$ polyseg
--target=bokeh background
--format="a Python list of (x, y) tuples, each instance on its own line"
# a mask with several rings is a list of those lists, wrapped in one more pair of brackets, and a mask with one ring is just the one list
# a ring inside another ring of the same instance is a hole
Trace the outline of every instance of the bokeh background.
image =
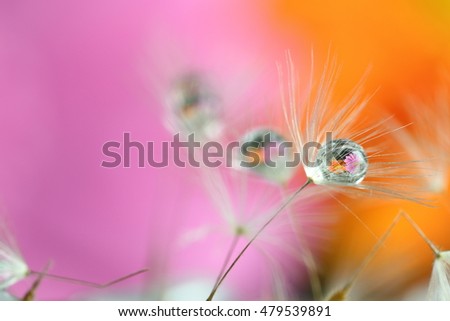
[[(446, 1), (278, 1), (61, 1), (4, 1), (0, 5), (0, 197), (2, 219), (7, 221), (25, 259), (32, 270), (41, 270), (51, 259), (52, 273), (102, 284), (147, 266), (150, 272), (108, 289), (96, 290), (45, 278), (37, 293), (37, 299), (49, 300), (110, 298), (133, 299), (202, 299), (214, 282), (230, 239), (226, 234), (211, 232), (194, 244), (180, 247), (179, 240), (189, 231), (201, 231), (203, 227), (220, 225), (220, 217), (210, 197), (194, 170), (171, 166), (164, 168), (102, 168), (102, 144), (112, 140), (122, 141), (123, 133), (128, 131), (135, 141), (169, 141), (172, 134), (165, 125), (164, 94), (173, 77), (194, 66), (210, 74), (225, 101), (225, 112), (243, 128), (270, 121), (283, 130), (283, 122), (272, 114), (281, 108), (276, 62), (283, 62), (285, 50), (291, 50), (299, 70), (310, 73), (310, 50), (320, 63), (332, 49), (342, 67), (335, 95), (342, 98), (370, 67), (366, 83), (368, 94), (376, 92), (363, 116), (370, 119), (393, 114), (400, 124), (414, 123), (404, 130), (420, 142), (429, 128), (416, 122), (413, 116), (426, 109), (436, 113), (434, 125), (445, 133), (445, 108), (450, 104), (448, 70), (450, 62), (450, 4)], [(433, 254), (411, 226), (402, 220), (355, 285), (352, 299), (424, 299), (433, 261)], [(344, 207), (328, 205), (309, 203), (306, 212), (323, 217), (325, 227), (309, 238), (325, 293), (346, 281), (377, 241)], [(271, 264), (256, 249), (245, 257), (224, 285), (222, 299), (276, 299), (272, 270), (277, 265), (289, 298), (312, 298), (304, 265), (281, 251), (270, 249)], [(432, 195), (434, 208), (403, 201), (345, 198), (346, 203), (377, 236), (382, 235), (401, 208), (408, 212), (434, 243), (443, 249), (450, 248), (450, 222), (446, 173), (444, 185)], [(440, 148), (442, 139), (435, 135), (429, 141), (439, 152), (439, 157), (448, 160), (448, 149)], [(9, 291), (19, 297), (31, 285), (29, 279), (18, 283)], [(252, 186), (251, 201), (256, 203), (260, 185)], [(405, 142), (402, 147), (407, 153), (411, 150)], [(307, 217), (309, 227), (317, 223)]]

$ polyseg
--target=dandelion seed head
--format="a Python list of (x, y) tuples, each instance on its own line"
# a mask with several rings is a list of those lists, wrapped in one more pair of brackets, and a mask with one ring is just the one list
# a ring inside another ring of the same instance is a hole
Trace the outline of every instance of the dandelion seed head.
[[(425, 159), (427, 166), (433, 169), (434, 174), (424, 173), (424, 180), (429, 192), (437, 194), (445, 194), (449, 186), (450, 142), (449, 136), (450, 120), (450, 95), (448, 85), (444, 85), (436, 90), (435, 94), (425, 98), (411, 96), (407, 98), (404, 108), (412, 123), (408, 131), (399, 132), (396, 136), (412, 157), (419, 159)], [(393, 126), (397, 125), (394, 122)]]
[(433, 269), (429, 286), (428, 297), (430, 300), (439, 301), (443, 300), (448, 301), (450, 300), (450, 251), (443, 251), (438, 254), (433, 265)]
[[(292, 202), (277, 219), (272, 222), (256, 240), (245, 255), (246, 264), (237, 264), (236, 269), (227, 278), (223, 284), (231, 289), (239, 288), (243, 281), (256, 280), (250, 285), (233, 294), (232, 298), (253, 299), (257, 298), (261, 299), (290, 298), (295, 292), (291, 284), (296, 284), (305, 277), (306, 252), (315, 250), (323, 241), (325, 224), (323, 202), (326, 194), (311, 187), (311, 191), (306, 188), (298, 202)], [(273, 215), (291, 194), (285, 186), (260, 177), (250, 170), (237, 170), (233, 168), (205, 169), (203, 170), (205, 187), (218, 211), (201, 211), (207, 215), (203, 221), (207, 226), (208, 233), (204, 234), (202, 238), (188, 244), (180, 244), (177, 260), (192, 256), (189, 251), (199, 251), (203, 257), (213, 259), (214, 272), (219, 272), (231, 245), (236, 240), (236, 254), (258, 231)], [(204, 251), (210, 244), (215, 244), (211, 251)], [(182, 274), (189, 273), (188, 267), (184, 266)], [(256, 266), (258, 270), (258, 276), (254, 272)], [(191, 261), (193, 265), (200, 263)], [(235, 257), (231, 256), (229, 262)]]
[[(311, 75), (306, 91), (301, 90), (306, 86), (300, 86), (300, 80), (289, 51), (286, 55), (287, 73), (285, 78), (283, 65), (278, 66), (280, 78), (281, 102), (288, 130), (297, 150), (302, 152), (303, 168), (307, 177), (313, 182), (337, 193), (345, 193), (351, 197), (364, 196), (383, 198), (394, 198), (426, 203), (427, 199), (421, 193), (423, 189), (418, 169), (420, 160), (405, 159), (402, 155), (401, 145), (392, 145), (391, 134), (406, 127), (391, 128), (386, 124), (391, 117), (383, 117), (378, 120), (362, 116), (373, 94), (365, 94), (364, 85), (367, 75), (366, 73), (345, 98), (339, 98), (334, 94), (340, 69), (335, 57), (329, 52), (323, 68), (322, 74), (317, 80)], [(313, 149), (311, 144), (322, 143), (322, 147)], [(329, 134), (336, 138), (330, 141)], [(310, 70), (315, 70), (313, 64)]]
[(29, 272), (28, 266), (27, 265), (19, 253), (14, 250), (5, 243), (0, 240), (0, 291), (4, 290), (27, 276)]
[(271, 181), (279, 183), (285, 183), (291, 179), (295, 172), (295, 168), (288, 166), (288, 162), (293, 159), (293, 150), (286, 145), (287, 141), (284, 137), (273, 130), (260, 128), (254, 129), (245, 134), (241, 140), (241, 145), (239, 161), (244, 162), (249, 169)]
[(8, 289), (8, 288), (24, 278), (29, 274), (29, 269), (19, 250), (17, 245), (14, 239), (4, 221), (0, 217), (0, 292)]
[(319, 148), (315, 164), (316, 166), (311, 167), (305, 166), (305, 170), (308, 177), (312, 179), (315, 184), (359, 184), (366, 176), (368, 168), (368, 160), (365, 151), (360, 145), (349, 139), (336, 139), (328, 142)]

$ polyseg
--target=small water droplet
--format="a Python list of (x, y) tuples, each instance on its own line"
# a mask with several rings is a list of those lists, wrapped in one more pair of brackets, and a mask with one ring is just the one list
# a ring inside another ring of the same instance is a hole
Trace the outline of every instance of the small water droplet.
[(287, 182), (295, 173), (295, 167), (289, 167), (289, 162), (293, 161), (293, 149), (292, 144), (289, 145), (286, 139), (281, 135), (271, 129), (259, 128), (246, 133), (240, 141), (240, 167), (248, 168), (260, 175), (271, 181), (282, 183)]
[(218, 97), (209, 85), (205, 78), (197, 73), (192, 72), (184, 75), (175, 82), (169, 93), (168, 102), (170, 108), (175, 117), (177, 123), (178, 129), (185, 132), (198, 134), (210, 138), (214, 137), (220, 130), (220, 124), (219, 120), (220, 112), (220, 102)]

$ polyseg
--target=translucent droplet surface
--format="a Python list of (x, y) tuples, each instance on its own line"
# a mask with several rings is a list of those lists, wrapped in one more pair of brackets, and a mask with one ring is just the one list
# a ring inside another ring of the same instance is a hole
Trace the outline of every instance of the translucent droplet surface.
[(337, 139), (329, 141), (324, 145), (319, 148), (314, 166), (308, 167), (306, 165), (305, 169), (307, 176), (312, 179), (315, 184), (358, 184), (365, 178), (368, 168), (368, 160), (365, 151), (360, 145), (349, 139)]
[(290, 165), (293, 159), (293, 149), (292, 144), (289, 144), (285, 138), (273, 130), (264, 128), (260, 128), (252, 130), (244, 135), (240, 141), (240, 147), (239, 166), (243, 168), (247, 168), (264, 177), (269, 180), (280, 183), (286, 182), (295, 174), (295, 167)]
[(169, 92), (168, 101), (172, 113), (178, 130), (184, 131), (190, 133), (194, 133), (210, 137), (214, 137), (220, 129), (219, 124), (220, 103), (218, 97), (209, 85), (207, 81), (200, 74), (192, 72), (184, 75), (175, 81), (173, 86)]

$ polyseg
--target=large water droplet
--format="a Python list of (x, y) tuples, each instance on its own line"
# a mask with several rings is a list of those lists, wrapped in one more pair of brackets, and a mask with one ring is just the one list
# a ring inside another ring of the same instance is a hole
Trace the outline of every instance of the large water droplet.
[(324, 145), (319, 148), (314, 166), (309, 167), (305, 167), (306, 174), (317, 184), (358, 184), (365, 178), (368, 168), (368, 160), (364, 150), (360, 145), (349, 139), (337, 139), (329, 141)]

